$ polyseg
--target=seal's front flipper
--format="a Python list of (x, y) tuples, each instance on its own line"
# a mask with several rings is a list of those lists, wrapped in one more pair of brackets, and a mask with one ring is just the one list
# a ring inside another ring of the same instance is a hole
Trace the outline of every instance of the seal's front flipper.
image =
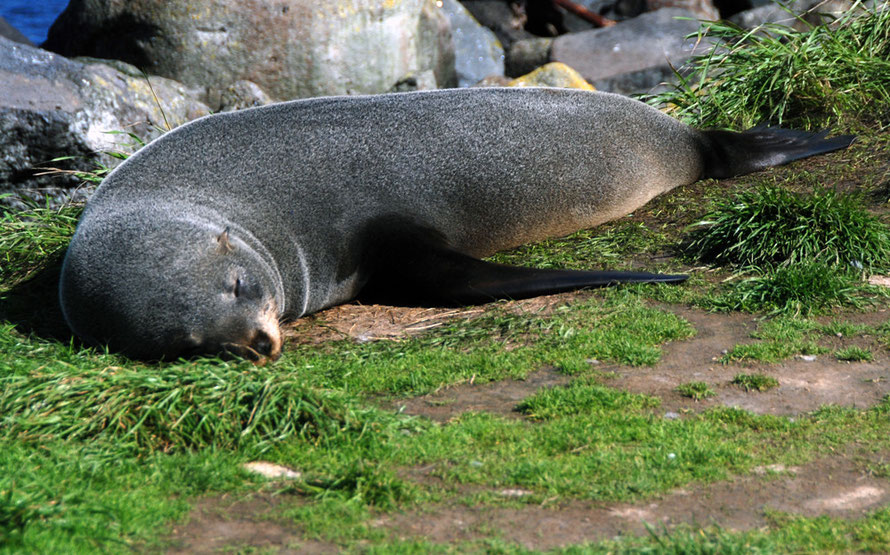
[(407, 252), (402, 251), (397, 261), (390, 257), (386, 263), (378, 266), (360, 295), (361, 299), (398, 304), (421, 305), (455, 305), (481, 303), (504, 298), (517, 299), (569, 291), (583, 288), (607, 286), (623, 283), (659, 282), (668, 283), (681, 282), (688, 278), (684, 275), (666, 275), (643, 272), (558, 270), (517, 267), (486, 262), (440, 246), (428, 246)]

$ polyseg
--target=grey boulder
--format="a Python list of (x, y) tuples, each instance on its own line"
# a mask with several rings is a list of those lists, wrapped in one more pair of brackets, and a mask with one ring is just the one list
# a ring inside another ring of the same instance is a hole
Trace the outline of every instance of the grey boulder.
[(326, 95), (385, 92), (412, 75), (416, 82), (452, 87), (455, 81), (453, 49), (448, 22), (436, 0), (404, 0), (381, 2), (377, 0), (171, 0), (72, 0), (51, 28), (43, 47), (66, 56), (90, 56), (120, 59), (153, 74), (171, 78), (193, 87), (204, 87), (211, 98), (239, 81), (250, 81), (277, 100)]
[(117, 160), (103, 152), (127, 151), (132, 141), (128, 132), (148, 140), (167, 129), (208, 113), (208, 107), (194, 99), (181, 84), (163, 78), (142, 76), (135, 68), (120, 63), (117, 68), (93, 60), (73, 61), (38, 48), (0, 38), (0, 194), (12, 193), (2, 202), (19, 206), (24, 198), (40, 202), (58, 203), (70, 197), (83, 198), (86, 192), (74, 189), (83, 182), (72, 172), (95, 170), (98, 164), (113, 165)]
[(686, 36), (697, 32), (700, 25), (693, 12), (677, 8), (663, 8), (619, 23), (613, 26), (577, 33), (566, 34), (555, 38), (550, 49), (550, 60), (563, 63), (575, 69), (598, 90), (625, 93), (645, 91), (670, 78), (673, 73), (672, 66), (677, 67), (694, 54), (705, 53), (711, 44), (706, 41), (697, 45), (695, 37), (687, 40)]
[(474, 85), (487, 77), (504, 75), (504, 50), (494, 33), (487, 28), (482, 26), (458, 0), (443, 0), (443, 10), (449, 20), (455, 49), (455, 65), (457, 74), (458, 86), (464, 87)]

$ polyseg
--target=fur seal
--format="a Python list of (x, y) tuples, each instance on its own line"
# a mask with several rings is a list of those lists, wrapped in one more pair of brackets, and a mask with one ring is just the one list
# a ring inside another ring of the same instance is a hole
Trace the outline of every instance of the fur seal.
[(279, 319), (298, 317), (354, 298), (361, 292), (408, 302), (469, 303), (500, 297), (520, 297), (628, 281), (680, 281), (686, 277), (627, 272), (588, 272), (518, 268), (487, 263), (476, 258), (524, 243), (588, 228), (629, 213), (660, 193), (702, 178), (737, 175), (848, 146), (853, 139), (762, 127), (745, 132), (698, 131), (638, 101), (612, 94), (573, 90), (479, 88), (301, 100), (205, 117), (180, 127), (152, 142), (111, 172), (87, 204), (63, 263), (59, 292), (64, 315), (73, 332), (88, 342), (103, 344), (137, 358), (158, 359), (228, 350), (255, 359), (277, 358), (281, 350)]

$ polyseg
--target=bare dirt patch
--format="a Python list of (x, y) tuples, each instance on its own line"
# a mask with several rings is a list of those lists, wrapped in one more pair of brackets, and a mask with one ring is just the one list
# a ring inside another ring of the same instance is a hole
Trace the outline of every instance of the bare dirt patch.
[[(778, 363), (754, 363), (722, 364), (719, 360), (722, 354), (736, 345), (755, 342), (750, 335), (758, 326), (758, 316), (738, 313), (717, 314), (676, 306), (664, 307), (690, 322), (697, 329), (696, 337), (663, 345), (663, 358), (653, 367), (598, 364), (595, 369), (615, 377), (603, 380), (604, 384), (615, 388), (659, 397), (662, 401), (659, 411), (681, 415), (695, 413), (714, 406), (738, 407), (758, 414), (792, 415), (809, 412), (830, 404), (860, 408), (872, 407), (890, 392), (890, 368), (885, 348), (870, 338), (824, 338), (824, 343), (831, 349), (852, 345), (868, 347), (876, 354), (872, 362), (840, 362), (829, 352), (808, 360), (797, 358)], [(566, 384), (572, 379), (549, 367), (533, 373), (525, 380), (505, 380), (494, 383), (457, 385), (423, 396), (395, 401), (392, 405), (410, 414), (422, 415), (438, 421), (445, 421), (467, 411), (483, 411), (510, 416), (519, 416), (513, 410), (522, 400), (542, 388)], [(765, 392), (747, 391), (731, 382), (738, 373), (761, 373), (778, 379), (779, 387)], [(676, 392), (677, 386), (694, 381), (706, 382), (717, 395), (697, 402)], [(508, 310), (534, 310), (543, 313), (564, 301), (560, 294), (542, 298), (506, 306)], [(877, 324), (887, 320), (887, 312), (845, 315), (844, 319), (854, 323)], [(351, 319), (372, 314), (380, 307), (364, 307), (349, 312)], [(345, 328), (336, 315), (326, 311), (325, 316), (330, 325)], [(386, 327), (393, 338), (407, 334), (390, 323)], [(443, 319), (473, 316), (468, 314), (454, 315), (440, 313), (436, 316)], [(363, 325), (349, 324), (353, 330), (368, 329), (372, 322)], [(389, 307), (396, 313), (402, 309)]]
[(519, 403), (542, 388), (568, 384), (572, 378), (550, 368), (531, 373), (524, 381), (511, 379), (479, 385), (469, 384), (459, 385), (430, 394), (396, 401), (391, 405), (408, 414), (421, 415), (436, 421), (444, 422), (465, 412), (479, 412), (483, 411), (510, 417), (521, 417), (514, 409)]
[[(754, 342), (750, 335), (757, 325), (757, 317), (744, 314), (714, 314), (672, 306), (672, 311), (689, 321), (697, 329), (697, 335), (691, 339), (666, 345), (661, 362), (652, 367), (633, 368), (624, 366), (607, 366), (602, 369), (616, 373), (616, 379), (606, 382), (610, 387), (657, 396), (662, 399), (662, 409), (676, 413), (698, 412), (709, 407), (721, 405), (741, 408), (759, 414), (790, 415), (813, 411), (824, 405), (832, 404), (861, 408), (873, 406), (890, 393), (890, 372), (884, 347), (873, 348), (875, 361), (850, 363), (839, 361), (830, 353), (822, 354), (809, 361), (797, 358), (778, 363), (721, 364), (718, 360), (725, 351), (736, 345)], [(747, 391), (731, 383), (735, 375), (742, 373), (761, 373), (778, 379), (779, 387), (765, 392)], [(692, 381), (703, 381), (713, 389), (717, 396), (698, 401), (682, 396), (676, 392), (676, 386)], [(871, 340), (826, 338), (830, 348), (856, 344), (874, 347)], [(864, 315), (850, 315), (844, 319), (859, 323), (884, 322), (887, 313)]]
[[(334, 307), (318, 313), (301, 318), (282, 327), (283, 336), (290, 344), (318, 344), (327, 341), (347, 339), (359, 342), (383, 340), (400, 341), (460, 320), (477, 318), (490, 309), (492, 305), (456, 309), (407, 307), (373, 304), (352, 303)], [(561, 294), (547, 295), (516, 301), (496, 303), (509, 312), (544, 315), (584, 293), (571, 292)]]
[(333, 544), (303, 539), (298, 528), (293, 524), (268, 519), (265, 515), (289, 499), (284, 496), (276, 496), (265, 494), (255, 494), (247, 498), (232, 499), (227, 496), (202, 498), (197, 501), (187, 521), (174, 527), (172, 536), (168, 541), (168, 554), (204, 554), (225, 552), (240, 548), (272, 550), (280, 554), (299, 553), (329, 553), (338, 551)]
[(596, 503), (575, 501), (552, 506), (529, 506), (520, 508), (448, 506), (429, 507), (421, 513), (387, 515), (379, 519), (375, 525), (391, 530), (399, 538), (422, 538), (438, 543), (452, 543), (496, 536), (532, 549), (549, 549), (608, 539), (622, 535), (641, 535), (647, 533), (646, 526), (671, 528), (679, 524), (702, 526), (716, 524), (728, 530), (749, 530), (768, 525), (767, 509), (807, 516), (827, 515), (843, 518), (858, 518), (868, 511), (890, 503), (890, 479), (873, 477), (866, 468), (867, 462), (883, 462), (889, 454), (860, 453), (854, 456), (839, 455), (818, 460), (797, 468), (763, 469), (752, 475), (714, 484), (695, 486), (671, 492), (659, 498), (639, 503)]
[(292, 344), (316, 344), (337, 339), (349, 339), (361, 342), (381, 340), (402, 340), (441, 326), (456, 319), (478, 316), (485, 311), (481, 307), (462, 309), (399, 307), (374, 304), (369, 305), (354, 303), (334, 307), (319, 313), (302, 318), (282, 328), (285, 339)]

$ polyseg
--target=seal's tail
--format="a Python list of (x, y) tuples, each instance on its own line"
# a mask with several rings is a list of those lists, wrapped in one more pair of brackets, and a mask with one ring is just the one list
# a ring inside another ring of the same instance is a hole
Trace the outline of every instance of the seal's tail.
[(760, 125), (741, 133), (717, 130), (701, 131), (705, 143), (703, 151), (707, 153), (703, 178), (723, 178), (742, 175), (773, 166), (785, 164), (791, 161), (846, 148), (854, 141), (855, 135), (843, 135), (827, 139), (828, 129), (814, 133)]

